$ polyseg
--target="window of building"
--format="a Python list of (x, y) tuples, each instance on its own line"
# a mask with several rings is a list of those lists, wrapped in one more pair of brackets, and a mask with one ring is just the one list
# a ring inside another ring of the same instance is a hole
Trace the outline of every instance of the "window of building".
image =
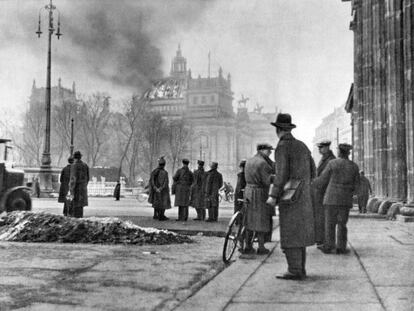
[(201, 98), (201, 103), (204, 104), (206, 103), (206, 98), (207, 97), (203, 96)]
[(196, 105), (198, 104), (198, 97), (193, 97), (193, 104)]

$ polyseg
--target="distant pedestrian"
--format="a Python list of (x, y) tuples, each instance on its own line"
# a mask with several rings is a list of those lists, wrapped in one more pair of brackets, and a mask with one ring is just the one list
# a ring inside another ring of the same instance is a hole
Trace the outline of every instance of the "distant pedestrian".
[(165, 216), (165, 210), (171, 208), (170, 194), (168, 173), (165, 169), (166, 161), (162, 156), (158, 161), (158, 167), (151, 172), (150, 181), (150, 193), (148, 201), (154, 209), (154, 214), (153, 218), (162, 221), (168, 220), (169, 218)]
[(34, 185), (35, 196), (38, 198), (40, 198), (40, 192), (41, 194), (40, 187), (39, 178), (35, 178)]
[[(323, 197), (324, 189), (320, 190), (314, 186), (312, 190), (315, 216), (315, 241), (319, 249), (323, 248), (323, 244), (325, 233), (325, 215), (323, 201)], [(316, 176), (320, 176), (326, 167), (328, 162), (336, 158), (331, 149), (330, 150), (331, 141), (327, 140), (323, 140), (317, 144), (317, 146), (322, 157), (317, 167), (316, 172)]]
[(218, 167), (218, 163), (213, 161), (210, 165), (210, 169), (207, 174), (205, 186), (204, 191), (205, 191), (205, 195), (206, 209), (208, 209), (208, 217), (207, 222), (215, 222), (218, 220), (219, 198), (219, 190), (223, 185), (223, 181), (222, 174), (217, 171)]
[(205, 220), (206, 212), (205, 208), (204, 195), (204, 188), (206, 177), (206, 173), (204, 170), (204, 161), (198, 160), (198, 169), (194, 171), (193, 176), (193, 183), (191, 187), (191, 193), (190, 206), (192, 206), (196, 209), (197, 217), (193, 220), (198, 221)]
[(245, 170), (246, 160), (242, 160), (239, 164), (239, 171), (237, 175), (237, 180), (235, 193), (234, 204), (234, 213), (235, 213), (241, 210), (243, 206), (245, 187), (246, 187)]
[(71, 169), (71, 165), (73, 164), (74, 160), (72, 156), (71, 155), (68, 159), (68, 163), (62, 170), (60, 174), (60, 185), (58, 201), (60, 203), (64, 203), (63, 208), (63, 215), (66, 216), (70, 216), (69, 213), (69, 209), (70, 207), (68, 203), (67, 196), (69, 192), (70, 173)]
[(177, 170), (173, 177), (173, 179), (175, 190), (175, 201), (174, 205), (178, 207), (178, 217), (177, 221), (187, 221), (188, 217), (188, 207), (190, 203), (190, 192), (191, 186), (193, 182), (193, 174), (188, 167), (189, 163), (189, 159), (183, 159), (182, 162), (183, 166)]
[(73, 217), (79, 218), (83, 218), (83, 207), (88, 205), (88, 196), (87, 187), (89, 180), (89, 169), (88, 165), (81, 160), (82, 156), (81, 151), (77, 151), (73, 154), (74, 162), (71, 166), (70, 179), (70, 183), (69, 183), (71, 194), (72, 199)]
[(370, 195), (372, 195), (372, 189), (369, 181), (365, 176), (364, 171), (360, 170), (360, 182), (357, 195), (358, 197), (358, 201), (359, 213), (366, 213), (367, 211), (366, 209), (369, 196)]
[(255, 231), (258, 239), (258, 245), (257, 254), (265, 254), (269, 253), (269, 250), (265, 248), (265, 236), (272, 231), (272, 218), (275, 214), (275, 208), (267, 205), (266, 202), (268, 197), (269, 189), (271, 182), (271, 177), (274, 172), (273, 168), (273, 164), (269, 157), (273, 148), (268, 144), (259, 144), (257, 147), (257, 154), (253, 157), (247, 160), (245, 170), (246, 186), (244, 196), (244, 203), (246, 207), (246, 213), (245, 226), (247, 230), (246, 239), (246, 246), (243, 252), (246, 253), (252, 253), (254, 250), (252, 245), (253, 234)]
[(117, 181), (117, 183), (114, 189), (114, 193), (113, 196), (114, 196), (116, 201), (119, 201), (120, 199), (121, 186), (120, 181)]
[(350, 210), (353, 205), (353, 195), (358, 190), (359, 182), (359, 169), (357, 165), (348, 158), (351, 150), (352, 146), (348, 144), (339, 144), (338, 149), (338, 159), (331, 160), (320, 176), (314, 180), (315, 185), (321, 189), (326, 189), (324, 193), (323, 202), (325, 210), (325, 236), (324, 245), (322, 251), (325, 253), (330, 253), (336, 248), (336, 254), (343, 254), (349, 252), (346, 248), (347, 244), (347, 224)]
[[(286, 256), (288, 267), (288, 271), (284, 274), (276, 277), (281, 279), (300, 280), (306, 278), (306, 247), (314, 244), (314, 219), (310, 185), (316, 170), (313, 159), (309, 150), (303, 142), (294, 138), (290, 131), (297, 126), (291, 123), (291, 115), (280, 113), (277, 116), (276, 121), (271, 123), (276, 129), (276, 133), (279, 138), (279, 141), (275, 151), (275, 176), (269, 192), (268, 204), (273, 207), (278, 204), (279, 208), (280, 242), (281, 247)], [(292, 186), (290, 193), (296, 193), (295, 197), (291, 198), (284, 192), (284, 188), (288, 183)]]

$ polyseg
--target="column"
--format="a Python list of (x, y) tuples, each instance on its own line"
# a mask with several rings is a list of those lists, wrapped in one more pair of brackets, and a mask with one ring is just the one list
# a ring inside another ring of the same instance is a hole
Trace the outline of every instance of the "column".
[(387, 62), (386, 73), (387, 81), (388, 129), (388, 165), (387, 176), (389, 176), (388, 182), (389, 196), (391, 200), (400, 201), (405, 201), (407, 194), (407, 181), (405, 119), (404, 92), (404, 72), (402, 30), (402, 0), (386, 0), (386, 11), (385, 18), (387, 26), (387, 40), (386, 44)]
[(403, 0), (403, 32), (404, 36), (403, 40), (404, 58), (404, 72), (405, 76), (404, 85), (405, 114), (406, 130), (406, 152), (407, 174), (407, 201), (410, 206), (414, 206), (414, 134), (413, 136), (414, 128), (414, 111), (413, 107), (414, 97), (414, 79), (413, 48), (414, 24), (413, 20), (414, 8), (414, 2), (411, 0)]
[(373, 21), (373, 81), (374, 85), (373, 90), (373, 100), (374, 104), (373, 115), (373, 137), (374, 171), (373, 190), (376, 196), (383, 198), (388, 196), (386, 175), (387, 167), (387, 122), (386, 118), (387, 114), (386, 96), (385, 64), (386, 60), (385, 49), (385, 21), (384, 17), (385, 9), (383, 0), (374, 0), (372, 9)]

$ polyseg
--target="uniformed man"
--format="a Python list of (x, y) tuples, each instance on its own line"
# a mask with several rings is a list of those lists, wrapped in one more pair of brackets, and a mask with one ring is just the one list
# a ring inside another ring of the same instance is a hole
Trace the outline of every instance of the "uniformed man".
[(367, 211), (366, 209), (369, 196), (370, 195), (372, 195), (372, 189), (369, 181), (365, 176), (364, 171), (360, 170), (360, 183), (357, 196), (358, 196), (358, 201), (359, 213), (366, 213)]
[(244, 197), (244, 203), (246, 207), (246, 213), (245, 226), (247, 230), (246, 245), (243, 253), (253, 253), (252, 240), (253, 231), (254, 233), (255, 231), (258, 239), (258, 244), (257, 254), (266, 254), (270, 251), (264, 246), (266, 233), (267, 234), (272, 231), (272, 218), (275, 214), (275, 208), (267, 205), (266, 201), (268, 197), (269, 189), (271, 182), (271, 177), (274, 172), (273, 168), (273, 164), (269, 157), (273, 149), (271, 145), (267, 144), (259, 144), (257, 147), (257, 152), (255, 156), (247, 160), (245, 168), (246, 187)]
[(148, 201), (154, 209), (154, 218), (163, 221), (170, 219), (165, 216), (165, 210), (171, 208), (171, 204), (169, 191), (169, 183), (168, 172), (164, 169), (166, 164), (165, 158), (161, 157), (158, 161), (158, 167), (151, 172), (150, 179), (150, 193)]
[(182, 162), (183, 166), (177, 170), (173, 177), (173, 181), (175, 186), (175, 201), (174, 205), (179, 207), (178, 213), (178, 217), (177, 221), (187, 221), (188, 217), (188, 207), (190, 203), (190, 189), (193, 182), (193, 174), (188, 167), (189, 163), (189, 159), (183, 159)]
[[(303, 142), (294, 138), (290, 131), (297, 126), (291, 123), (291, 115), (280, 113), (277, 116), (276, 121), (271, 123), (276, 129), (276, 133), (279, 139), (275, 152), (275, 176), (273, 180), (273, 184), (269, 191), (269, 198), (267, 202), (270, 206), (279, 206), (280, 240), (281, 247), (286, 257), (288, 266), (288, 270), (285, 274), (277, 276), (277, 278), (293, 280), (303, 280), (306, 276), (306, 247), (314, 244), (314, 216), (311, 198), (311, 180), (314, 178), (316, 169), (313, 159), (309, 150)], [(288, 200), (284, 194), (284, 187), (287, 183), (296, 185), (296, 200)]]
[(205, 211), (204, 192), (204, 188), (206, 176), (204, 169), (204, 161), (198, 159), (198, 169), (194, 171), (193, 176), (193, 183), (191, 187), (191, 200), (190, 205), (196, 209), (197, 217), (193, 220), (198, 221), (205, 220), (206, 213)]
[(88, 196), (87, 187), (89, 180), (89, 169), (88, 165), (81, 160), (82, 156), (81, 151), (77, 151), (73, 154), (74, 162), (71, 166), (70, 178), (70, 182), (69, 184), (71, 193), (73, 212), (73, 216), (77, 218), (83, 218), (83, 207), (88, 205)]
[(223, 181), (222, 174), (217, 171), (218, 167), (218, 163), (213, 161), (210, 165), (210, 169), (207, 174), (205, 186), (205, 195), (206, 209), (208, 209), (208, 217), (207, 222), (216, 222), (218, 219), (219, 197), (219, 190), (223, 185)]
[[(323, 247), (325, 223), (325, 215), (323, 203), (323, 193), (316, 188), (314, 188), (313, 191), (314, 200), (315, 222), (315, 240), (318, 248), (320, 249)], [(320, 176), (330, 160), (332, 160), (336, 158), (330, 148), (331, 141), (327, 140), (323, 140), (317, 144), (319, 151), (322, 157), (317, 167), (316, 172), (316, 176)]]
[(62, 170), (60, 176), (60, 185), (58, 201), (60, 203), (64, 203), (63, 210), (63, 215), (66, 216), (71, 216), (67, 213), (69, 213), (69, 207), (67, 197), (69, 190), (70, 175), (71, 167), (72, 163), (73, 164), (74, 160), (72, 156), (71, 155), (68, 159), (68, 163)]
[[(325, 236), (324, 245), (322, 249), (323, 253), (331, 253), (336, 248), (336, 254), (343, 254), (349, 252), (346, 248), (347, 242), (347, 229), (346, 225), (349, 217), (349, 211), (353, 205), (353, 194), (357, 191), (359, 184), (359, 169), (357, 165), (348, 158), (351, 150), (352, 146), (348, 144), (339, 144), (338, 149), (338, 158), (330, 161), (322, 173), (314, 182), (319, 189), (325, 189), (323, 198), (323, 202), (325, 210)], [(336, 240), (336, 228), (338, 235)]]

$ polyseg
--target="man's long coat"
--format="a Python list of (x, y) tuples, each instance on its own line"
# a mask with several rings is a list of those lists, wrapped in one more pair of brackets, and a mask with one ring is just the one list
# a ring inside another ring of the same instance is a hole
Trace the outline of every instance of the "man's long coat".
[(71, 168), (71, 164), (69, 164), (63, 168), (60, 175), (60, 185), (58, 201), (60, 203), (65, 203), (66, 201), (66, 197), (69, 191), (70, 174)]
[(191, 187), (191, 200), (190, 205), (194, 207), (195, 208), (204, 208), (205, 204), (204, 199), (204, 188), (206, 177), (206, 173), (203, 168), (198, 168), (200, 169), (195, 170), (193, 174), (193, 183)]
[(352, 208), (353, 204), (353, 194), (356, 194), (359, 184), (359, 167), (349, 159), (339, 158), (330, 161), (322, 173), (314, 182), (316, 186), (321, 189), (327, 189), (324, 193), (323, 202), (324, 205), (334, 205)]
[(275, 153), (275, 177), (273, 182), (274, 188), (271, 194), (279, 202), (283, 192), (283, 188), (290, 179), (302, 179), (303, 186), (297, 201), (293, 203), (279, 203), (280, 241), (282, 248), (299, 248), (309, 246), (315, 244), (314, 227), (314, 217), (311, 199), (311, 191), (310, 184), (315, 175), (316, 168), (313, 159), (309, 150), (303, 142), (294, 138), (290, 132), (280, 138)]
[(70, 189), (73, 196), (73, 203), (74, 207), (83, 207), (88, 205), (88, 196), (87, 187), (89, 180), (89, 169), (88, 165), (79, 159), (74, 162), (71, 166), (70, 177)]
[(252, 231), (263, 232), (270, 232), (272, 229), (272, 217), (275, 213), (275, 209), (266, 204), (266, 201), (268, 197), (271, 176), (274, 172), (273, 168), (273, 164), (270, 159), (258, 153), (253, 157), (247, 160), (245, 170), (246, 186), (244, 196), (244, 203), (246, 206), (246, 228)]
[(150, 193), (149, 197), (148, 202), (151, 203), (153, 208), (158, 210), (159, 209), (163, 210), (171, 208), (171, 204), (169, 190), (169, 182), (168, 173), (163, 167), (158, 167), (151, 172), (150, 179)]
[(206, 205), (205, 206), (206, 208), (217, 207), (219, 206), (219, 190), (223, 185), (223, 181), (222, 174), (217, 171), (217, 169), (212, 169), (208, 171), (206, 179), (205, 188), (204, 187)]
[(193, 182), (193, 173), (189, 170), (188, 166), (183, 166), (182, 168), (178, 169), (173, 177), (173, 181), (175, 185), (175, 206), (180, 206), (184, 207), (189, 206), (190, 202), (190, 189)]
[(243, 206), (244, 195), (246, 184), (245, 173), (244, 171), (237, 173), (237, 179), (235, 191), (234, 196), (234, 212), (240, 211)]

